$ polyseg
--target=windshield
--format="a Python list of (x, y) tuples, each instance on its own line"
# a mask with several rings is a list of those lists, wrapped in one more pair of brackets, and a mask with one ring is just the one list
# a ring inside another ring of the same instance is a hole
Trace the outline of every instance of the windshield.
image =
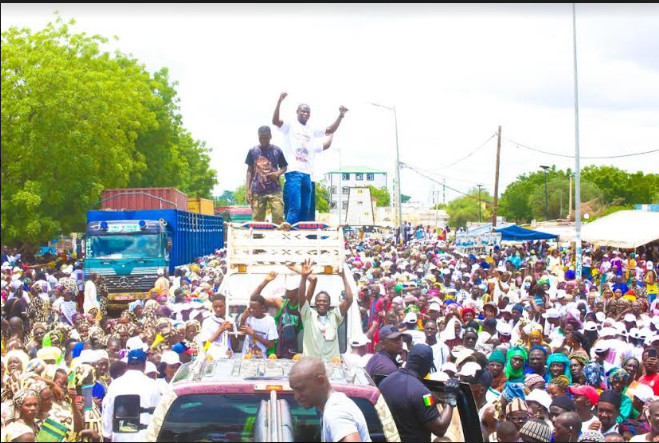
[(161, 258), (164, 254), (160, 235), (156, 234), (149, 234), (127, 235), (114, 235), (92, 236), (88, 238), (87, 258), (96, 259), (114, 259), (137, 258)]
[[(205, 441), (222, 442), (227, 441), (254, 442), (259, 434), (255, 426), (262, 400), (268, 401), (269, 394), (199, 394), (180, 397), (175, 400), (167, 414), (158, 437), (158, 441)], [(294, 399), (292, 393), (277, 396), (287, 402), (290, 412), (293, 425), (294, 441), (320, 441), (320, 417), (316, 409), (303, 409)], [(384, 435), (382, 426), (374, 406), (365, 398), (351, 397), (364, 414), (372, 441), (386, 441)]]

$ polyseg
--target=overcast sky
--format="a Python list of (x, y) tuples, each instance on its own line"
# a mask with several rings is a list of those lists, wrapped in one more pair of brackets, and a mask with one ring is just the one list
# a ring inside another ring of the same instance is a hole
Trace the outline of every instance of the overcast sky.
[[(143, 61), (151, 72), (167, 66), (171, 79), (177, 81), (184, 126), (212, 149), (212, 165), (218, 172), (217, 194), (244, 183), (246, 150), (257, 143), (257, 127), (271, 123), (272, 113), (281, 90), (290, 93), (282, 107), (282, 118), (293, 120), (298, 103), (309, 103), (312, 112), (309, 124), (325, 128), (337, 117), (340, 104), (350, 108), (329, 150), (317, 157), (319, 172), (338, 169), (339, 165), (362, 165), (386, 171), (394, 178), (395, 142), (393, 112), (367, 104), (371, 102), (397, 107), (400, 160), (423, 170), (462, 192), (480, 182), (493, 192), (497, 126), (503, 127), (500, 175), (500, 192), (519, 175), (555, 163), (559, 168), (574, 167), (574, 159), (546, 155), (519, 147), (516, 143), (569, 156), (575, 152), (572, 4), (530, 5), (257, 5), (1, 4), (1, 30), (14, 26), (42, 29), (58, 9), (62, 18), (78, 21), (73, 30), (120, 38), (107, 48), (117, 48)], [(610, 156), (659, 149), (659, 6), (655, 4), (580, 4), (576, 6), (581, 156)], [(658, 172), (659, 152), (641, 156), (606, 160), (582, 160), (581, 164), (612, 164), (630, 171)], [(433, 183), (408, 169), (401, 170), (402, 192), (428, 203)], [(447, 189), (446, 201), (460, 195)], [(281, 142), (275, 130), (274, 144)]]

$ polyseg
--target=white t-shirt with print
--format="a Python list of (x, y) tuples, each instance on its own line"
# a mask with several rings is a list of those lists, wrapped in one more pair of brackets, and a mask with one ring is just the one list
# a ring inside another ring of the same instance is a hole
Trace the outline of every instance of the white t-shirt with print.
[(280, 129), (283, 136), (283, 144), (282, 148), (285, 158), (288, 163), (287, 172), (299, 172), (310, 175), (314, 173), (313, 162), (315, 155), (323, 151), (322, 142), (318, 143), (316, 139), (325, 135), (325, 130), (319, 130), (307, 125), (303, 125), (297, 120), (290, 122), (284, 122)]
[(344, 393), (333, 391), (329, 396), (326, 403), (322, 417), (322, 432), (321, 441), (326, 442), (337, 442), (349, 435), (355, 433), (359, 434), (360, 441), (364, 442), (368, 442), (372, 441), (369, 433), (365, 418), (359, 407), (349, 398)]
[[(263, 318), (259, 319), (251, 316), (247, 319), (245, 325), (250, 326), (254, 331), (256, 335), (258, 335), (267, 340), (274, 340), (278, 339), (277, 327), (274, 318), (267, 313)], [(246, 335), (243, 346), (242, 353), (246, 354), (250, 345), (255, 344), (260, 348), (263, 353), (263, 358), (267, 357), (266, 353), (267, 349), (261, 342)]]

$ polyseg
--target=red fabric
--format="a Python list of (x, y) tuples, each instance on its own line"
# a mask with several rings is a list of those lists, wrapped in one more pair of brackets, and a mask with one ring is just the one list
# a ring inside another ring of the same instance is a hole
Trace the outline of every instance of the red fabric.
[(649, 386), (653, 389), (654, 395), (659, 395), (659, 373), (656, 373), (652, 375), (645, 375), (638, 380), (639, 383), (644, 384)]

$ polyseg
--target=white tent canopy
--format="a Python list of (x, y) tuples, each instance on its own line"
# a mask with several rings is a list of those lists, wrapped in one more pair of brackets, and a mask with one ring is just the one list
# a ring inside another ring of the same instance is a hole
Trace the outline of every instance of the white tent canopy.
[(582, 229), (581, 236), (582, 240), (597, 245), (601, 245), (615, 247), (623, 249), (632, 249), (659, 239), (659, 213), (655, 212), (628, 210), (616, 212), (596, 220), (594, 222), (582, 225)]

